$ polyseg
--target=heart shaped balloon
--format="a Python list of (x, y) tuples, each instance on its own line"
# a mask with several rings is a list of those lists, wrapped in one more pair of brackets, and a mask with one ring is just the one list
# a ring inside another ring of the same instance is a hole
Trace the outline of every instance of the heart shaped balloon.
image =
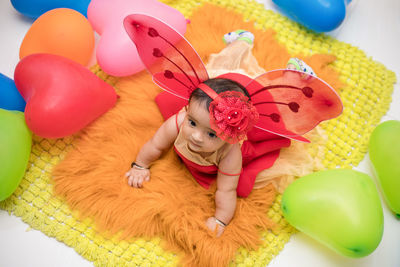
[(373, 252), (380, 243), (383, 232), (383, 212), (377, 189), (372, 179), (366, 174), (357, 171), (346, 169), (335, 169), (313, 173), (300, 178), (287, 187), (282, 198), (282, 211), (287, 221), (296, 228), (338, 252), (349, 257), (363, 257)]
[(180, 12), (156, 0), (116, 0), (112, 1), (108, 0), (92, 0), (89, 5), (88, 10), (88, 18), (94, 29), (101, 36), (96, 49), (96, 55), (97, 61), (104, 72), (116, 76), (128, 76), (143, 70), (144, 66), (141, 61), (135, 46), (126, 33), (123, 23), (124, 18), (129, 15), (135, 13), (147, 14), (158, 18), (171, 26), (183, 35), (186, 30), (186, 20)]
[(374, 130), (371, 135), (369, 143), (369, 156), (374, 170), (385, 199), (390, 209), (400, 218), (400, 121), (396, 120), (389, 120), (378, 125)]
[(0, 178), (0, 201), (1, 201), (7, 198), (14, 192), (24, 175), (28, 162), (31, 150), (31, 145), (32, 141), (31, 137), (31, 133), (24, 120), (24, 113), (17, 111), (12, 111), (0, 109)]
[(117, 96), (112, 86), (102, 80), (83, 66), (69, 59), (60, 56), (48, 54), (33, 54), (22, 59), (15, 68), (14, 78), (16, 86), (26, 102), (25, 115), (26, 122), (29, 128), (37, 135), (47, 138), (58, 138), (70, 135), (80, 130), (115, 105)]
[(24, 111), (25, 107), (25, 102), (24, 100), (18, 91), (13, 80), (6, 76), (0, 73), (0, 108), (6, 109), (9, 110), (15, 110)]
[(66, 57), (75, 61), (85, 66), (88, 65), (94, 51), (95, 41), (94, 31), (88, 20), (81, 14), (74, 10), (66, 8), (56, 8), (58, 9), (51, 10), (39, 17), (31, 26), (24, 38), (20, 47), (20, 59), (28, 55), (36, 53), (43, 53), (54, 54)]
[(68, 8), (73, 9), (79, 12), (85, 16), (87, 15), (87, 10), (90, 0), (76, 0), (72, 1), (58, 0), (11, 0), (12, 5), (16, 10), (24, 15), (32, 18), (36, 18), (48, 11), (57, 8)]

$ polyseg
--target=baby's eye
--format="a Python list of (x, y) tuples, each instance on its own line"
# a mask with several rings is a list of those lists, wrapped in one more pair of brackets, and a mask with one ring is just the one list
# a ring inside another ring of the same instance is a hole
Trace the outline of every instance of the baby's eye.
[(194, 127), (196, 126), (196, 123), (192, 120), (188, 119), (189, 124)]
[(210, 133), (209, 131), (208, 136), (212, 138), (216, 138), (217, 137), (215, 133), (211, 132)]

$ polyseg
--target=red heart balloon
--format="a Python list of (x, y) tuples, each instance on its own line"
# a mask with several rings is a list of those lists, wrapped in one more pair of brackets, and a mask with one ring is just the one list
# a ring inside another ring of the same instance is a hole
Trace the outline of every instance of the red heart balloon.
[(32, 54), (22, 59), (16, 67), (14, 75), (15, 84), (17, 88), (26, 102), (25, 113), (25, 119), (28, 126), (33, 132), (39, 136), (47, 138), (58, 138), (70, 135), (79, 131), (115, 105), (117, 96), (112, 86), (102, 80), (83, 66), (69, 59), (60, 56), (48, 54)]

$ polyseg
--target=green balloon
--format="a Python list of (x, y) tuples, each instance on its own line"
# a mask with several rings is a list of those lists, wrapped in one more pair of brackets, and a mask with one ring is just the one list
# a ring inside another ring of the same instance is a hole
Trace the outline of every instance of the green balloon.
[(285, 218), (294, 227), (343, 255), (351, 257), (363, 257), (374, 251), (381, 241), (383, 230), (383, 212), (377, 189), (371, 178), (367, 175), (358, 171), (342, 169), (321, 171), (302, 177), (288, 186), (283, 195), (281, 207)]
[(1, 166), (0, 171), (0, 201), (1, 201), (9, 197), (15, 190), (23, 177), (28, 163), (31, 150), (32, 139), (32, 135), (25, 122), (24, 113), (17, 111), (12, 111), (0, 109), (0, 162)]
[(371, 135), (369, 145), (369, 156), (373, 166), (385, 199), (390, 209), (400, 218), (400, 121), (392, 120), (381, 123), (375, 128)]

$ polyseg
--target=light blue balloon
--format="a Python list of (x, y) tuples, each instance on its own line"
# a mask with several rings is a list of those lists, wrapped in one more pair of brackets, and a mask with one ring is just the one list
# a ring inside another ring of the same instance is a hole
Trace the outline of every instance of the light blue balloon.
[(16, 110), (24, 112), (26, 103), (22, 97), (17, 89), (13, 80), (4, 75), (0, 73), (0, 108), (10, 110)]
[(46, 12), (53, 9), (58, 8), (68, 8), (76, 10), (82, 14), (87, 18), (87, 11), (90, 0), (11, 0), (11, 3), (16, 10), (24, 15), (35, 19)]
[(342, 22), (345, 18), (346, 14), (346, 7), (352, 0), (273, 0), (274, 3), (280, 8), (283, 13), (291, 19), (316, 32), (327, 32), (336, 29)]

